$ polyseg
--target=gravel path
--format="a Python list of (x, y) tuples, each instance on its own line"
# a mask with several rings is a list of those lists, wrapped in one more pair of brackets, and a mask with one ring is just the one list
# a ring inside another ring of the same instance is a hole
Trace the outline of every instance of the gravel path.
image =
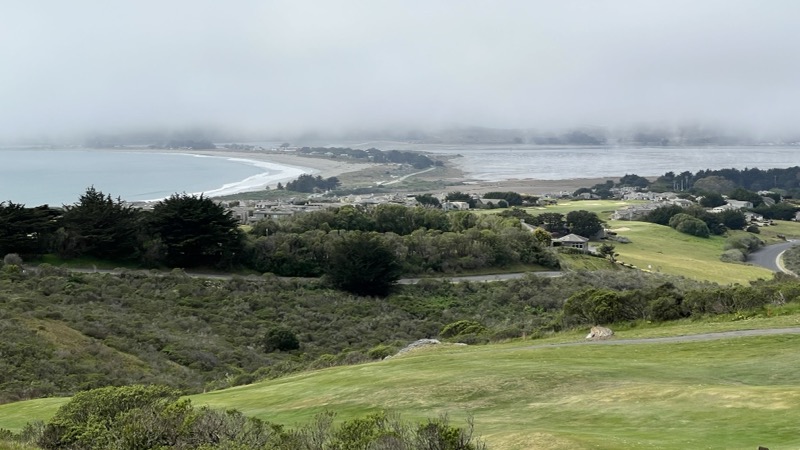
[(741, 337), (778, 335), (789, 334), (800, 334), (800, 327), (792, 327), (790, 328), (760, 329), (750, 330), (741, 330), (690, 335), (667, 337), (651, 338), (629, 339), (590, 340), (578, 342), (551, 344), (544, 344), (525, 347), (526, 349), (543, 348), (551, 348), (584, 345), (615, 345), (648, 344), (675, 343), (705, 341), (725, 339)]

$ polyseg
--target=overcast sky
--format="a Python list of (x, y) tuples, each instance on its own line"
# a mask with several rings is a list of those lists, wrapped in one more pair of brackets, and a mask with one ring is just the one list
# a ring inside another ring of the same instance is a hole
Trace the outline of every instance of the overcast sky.
[(0, 19), (0, 138), (208, 125), (263, 132), (293, 132), (308, 129), (356, 129), (461, 125), (537, 128), (699, 121), (761, 130), (800, 129), (800, 2), (793, 0), (707, 0), (409, 1), (138, 0), (134, 1), (34, 0), (2, 3)]

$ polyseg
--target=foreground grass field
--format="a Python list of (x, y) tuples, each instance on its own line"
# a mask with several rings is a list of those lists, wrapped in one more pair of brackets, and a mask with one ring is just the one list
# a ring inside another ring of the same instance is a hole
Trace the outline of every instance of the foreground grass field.
[[(584, 345), (557, 347), (552, 343), (582, 341), (579, 331), (546, 339), (487, 346), (442, 346), (375, 363), (322, 370), (192, 397), (193, 404), (225, 409), (235, 408), (249, 415), (291, 426), (309, 420), (318, 412), (332, 409), (342, 420), (384, 409), (400, 412), (406, 419), (423, 419), (447, 412), (456, 424), (472, 414), (477, 429), (493, 450), (598, 448), (603, 449), (640, 448), (678, 449), (697, 448), (755, 449), (759, 444), (771, 448), (799, 448), (800, 440), (796, 425), (800, 419), (800, 375), (798, 371), (800, 335), (731, 338), (713, 341), (664, 344)], [(787, 315), (736, 322), (724, 317), (711, 323), (681, 322), (660, 327), (620, 329), (617, 339), (688, 334), (737, 329), (800, 326), (800, 315), (795, 307), (770, 313)], [(48, 418), (65, 399), (47, 399), (0, 406), (0, 428), (20, 429), (27, 420)]]

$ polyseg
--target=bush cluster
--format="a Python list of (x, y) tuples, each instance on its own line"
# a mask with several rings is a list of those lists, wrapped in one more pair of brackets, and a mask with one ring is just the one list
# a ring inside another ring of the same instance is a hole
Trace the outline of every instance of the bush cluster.
[(0, 437), (28, 444), (35, 444), (45, 450), (69, 449), (80, 450), (132, 449), (153, 450), (169, 448), (174, 449), (283, 450), (316, 449), (347, 450), (356, 449), (395, 450), (428, 449), (457, 450), (485, 450), (485, 444), (473, 435), (473, 425), (470, 419), (464, 428), (452, 426), (446, 416), (420, 423), (404, 421), (398, 415), (382, 412), (334, 424), (334, 413), (327, 412), (317, 415), (310, 423), (290, 429), (252, 417), (246, 417), (236, 410), (220, 411), (205, 407), (195, 408), (189, 400), (179, 400), (177, 391), (160, 386), (134, 386), (104, 388), (79, 393), (57, 411), (54, 417), (46, 424), (29, 424), (19, 436), (0, 430)]

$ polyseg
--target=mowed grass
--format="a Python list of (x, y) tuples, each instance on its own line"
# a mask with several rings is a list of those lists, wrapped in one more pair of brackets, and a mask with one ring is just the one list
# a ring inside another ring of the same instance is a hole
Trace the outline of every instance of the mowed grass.
[(800, 375), (796, 369), (800, 336), (775, 336), (680, 344), (655, 344), (535, 348), (517, 343), (499, 346), (438, 348), (395, 359), (360, 366), (329, 369), (219, 392), (193, 396), (193, 402), (219, 408), (236, 408), (248, 414), (288, 425), (308, 421), (315, 413), (333, 409), (343, 419), (387, 408), (415, 420), (447, 413), (457, 422), (473, 414), (478, 431), (494, 449), (569, 448), (756, 448), (759, 444), (774, 448), (797, 448), (800, 442), (796, 427), (800, 414)]
[(720, 260), (720, 256), (724, 250), (725, 240), (724, 236), (712, 236), (708, 238), (701, 238), (678, 232), (670, 227), (643, 222), (627, 221), (608, 221), (609, 228), (619, 230), (617, 235), (627, 237), (633, 242), (626, 244), (616, 243), (616, 250), (619, 254), (617, 259), (644, 269), (701, 280), (706, 280), (724, 284), (740, 283), (744, 284), (757, 279), (769, 279), (773, 276), (771, 271), (759, 267), (743, 264), (725, 263)]
[[(643, 222), (610, 220), (610, 215), (616, 210), (632, 205), (646, 203), (641, 201), (599, 200), (563, 201), (558, 204), (541, 207), (525, 208), (532, 215), (550, 212), (565, 214), (577, 210), (584, 210), (596, 213), (606, 224), (607, 229), (618, 230), (618, 235), (632, 240), (629, 244), (614, 243), (619, 256), (618, 260), (631, 264), (640, 269), (726, 284), (741, 283), (745, 284), (758, 279), (768, 279), (772, 277), (772, 271), (747, 264), (726, 263), (719, 260), (725, 245), (725, 236), (713, 236), (709, 238), (699, 238), (678, 232), (669, 227)], [(776, 226), (764, 228), (764, 237), (769, 242), (777, 242), (776, 234), (800, 237), (800, 224), (791, 222), (776, 222)], [(593, 270), (606, 266), (601, 262), (561, 255), (566, 270)], [(484, 210), (488, 213), (496, 213), (503, 210)]]
[(622, 209), (628, 206), (648, 203), (648, 202), (637, 200), (561, 200), (558, 204), (538, 207), (523, 208), (532, 215), (537, 215), (545, 212), (566, 214), (572, 211), (583, 210), (595, 213), (602, 220), (608, 220), (613, 212), (619, 209)]
[[(306, 423), (316, 414), (330, 409), (342, 420), (381, 410), (397, 411), (406, 419), (421, 420), (447, 413), (456, 425), (472, 414), (477, 430), (493, 450), (541, 449), (700, 448), (752, 449), (760, 445), (772, 448), (800, 448), (796, 424), (800, 418), (799, 335), (731, 338), (715, 341), (662, 344), (548, 346), (552, 343), (581, 341), (583, 331), (577, 330), (547, 339), (518, 341), (497, 345), (464, 347), (449, 345), (420, 350), (405, 356), (369, 364), (332, 368), (190, 397), (194, 404), (223, 409), (237, 409), (249, 415), (290, 426)], [(713, 331), (800, 325), (798, 309), (787, 308), (788, 316), (734, 322), (722, 316), (717, 323), (675, 322), (652, 328), (619, 329), (617, 339), (654, 336), (692, 334)], [(45, 399), (0, 405), (0, 427), (18, 431), (29, 420), (49, 418), (66, 399)]]

